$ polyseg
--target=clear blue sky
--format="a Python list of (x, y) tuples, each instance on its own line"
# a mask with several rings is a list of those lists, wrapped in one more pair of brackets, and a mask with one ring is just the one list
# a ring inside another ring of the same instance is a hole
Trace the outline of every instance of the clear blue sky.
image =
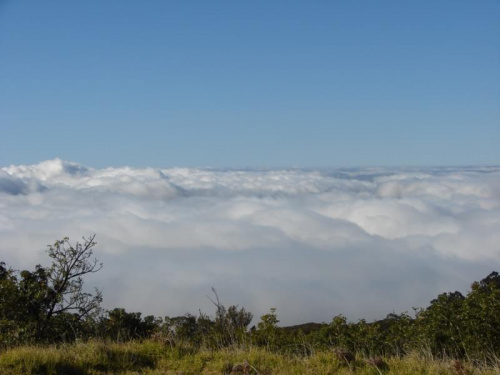
[(32, 163), (56, 157), (97, 167), (116, 165), (147, 166), (202, 166), (227, 167), (500, 164), (500, 0), (262, 1), (102, 1), (0, 0), (0, 165)]

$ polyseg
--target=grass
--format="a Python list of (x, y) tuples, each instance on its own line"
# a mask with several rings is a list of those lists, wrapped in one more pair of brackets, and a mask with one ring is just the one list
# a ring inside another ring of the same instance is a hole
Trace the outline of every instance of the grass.
[(122, 343), (107, 343), (96, 341), (85, 343), (68, 344), (56, 346), (38, 346), (11, 348), (0, 353), (0, 375), (61, 375), (142, 374), (161, 375), (230, 374), (233, 367), (248, 361), (250, 374), (271, 375), (269, 374), (286, 375), (304, 374), (319, 375), (339, 374), (386, 375), (440, 374), (467, 375), (483, 374), (487, 375), (500, 374), (500, 362), (493, 366), (481, 365), (445, 359), (434, 359), (424, 353), (414, 353), (401, 358), (386, 358), (376, 366), (370, 364), (368, 359), (359, 357), (349, 363), (341, 359), (332, 351), (317, 352), (308, 357), (282, 355), (270, 352), (260, 348), (251, 348), (244, 350), (233, 349), (213, 351), (166, 347), (159, 343), (150, 341)]

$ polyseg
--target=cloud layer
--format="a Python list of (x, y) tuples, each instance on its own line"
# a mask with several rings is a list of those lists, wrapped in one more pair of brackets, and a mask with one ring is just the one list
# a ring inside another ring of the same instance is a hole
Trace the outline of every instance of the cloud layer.
[(28, 166), (8, 166), (0, 169), (0, 258), (17, 267), (31, 268), (37, 263), (48, 263), (43, 246), (67, 235), (74, 241), (96, 232), (99, 245), (96, 253), (106, 267), (87, 282), (103, 289), (106, 307), (123, 306), (130, 310), (161, 315), (178, 315), (213, 310), (206, 296), (214, 285), (224, 304), (240, 304), (258, 316), (275, 306), (283, 323), (290, 324), (308, 321), (326, 321), (340, 312), (351, 318), (381, 319), (387, 312), (410, 310), (414, 306), (425, 306), (437, 293), (457, 289), (465, 291), (471, 282), (500, 267), (500, 167), (440, 168), (382, 168), (319, 170), (297, 169), (266, 170), (154, 169), (113, 168), (95, 169), (55, 159)]

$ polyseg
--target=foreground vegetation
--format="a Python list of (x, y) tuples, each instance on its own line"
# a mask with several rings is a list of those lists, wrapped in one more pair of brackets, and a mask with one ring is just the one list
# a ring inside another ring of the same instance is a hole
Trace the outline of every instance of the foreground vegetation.
[(311, 323), (293, 327), (280, 327), (276, 309), (272, 308), (249, 330), (254, 315), (239, 306), (224, 307), (214, 289), (215, 316), (205, 314), (168, 317), (143, 316), (138, 312), (128, 312), (121, 308), (105, 311), (100, 308), (101, 292), (88, 293), (83, 290), (83, 276), (98, 271), (103, 267), (92, 255), (94, 236), (72, 246), (67, 238), (57, 242), (47, 250), (53, 263), (48, 267), (36, 266), (34, 271), (15, 271), (0, 261), (0, 374), (109, 374), (113, 373), (190, 374), (327, 374), (340, 373), (381, 374), (500, 374), (500, 276), (496, 271), (472, 285), (466, 296), (458, 292), (440, 294), (427, 308), (415, 309), (414, 315), (390, 313), (385, 319), (374, 322), (349, 322), (345, 316), (336, 316), (328, 323)]
[(348, 361), (334, 351), (318, 351), (307, 356), (272, 353), (263, 348), (227, 349), (214, 351), (203, 349), (178, 348), (166, 347), (160, 343), (151, 341), (119, 343), (108, 343), (92, 341), (84, 343), (63, 344), (58, 346), (28, 347), (14, 348), (3, 352), (0, 356), (0, 373), (7, 375), (42, 375), (127, 374), (170, 374), (174, 375), (209, 374), (275, 374), (279, 375), (306, 374), (364, 374), (368, 375), (387, 374), (452, 374), (456, 375), (477, 374), (500, 374), (500, 364), (474, 363), (447, 358), (435, 359), (428, 353), (410, 353), (401, 358), (395, 357), (383, 358), (371, 358), (358, 355)]

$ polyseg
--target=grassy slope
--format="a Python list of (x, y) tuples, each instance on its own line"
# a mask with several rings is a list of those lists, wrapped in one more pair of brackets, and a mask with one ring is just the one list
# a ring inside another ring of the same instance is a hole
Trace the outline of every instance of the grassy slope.
[(422, 355), (411, 355), (402, 359), (392, 358), (386, 360), (390, 369), (380, 370), (366, 363), (364, 359), (358, 357), (354, 363), (348, 364), (340, 360), (331, 352), (319, 352), (309, 357), (292, 357), (270, 353), (262, 349), (252, 348), (245, 350), (227, 350), (215, 352), (203, 351), (191, 352), (187, 349), (169, 348), (154, 342), (134, 342), (121, 344), (111, 343), (91, 342), (68, 345), (37, 347), (23, 347), (11, 349), (0, 353), (0, 374), (11, 375), (16, 374), (62, 374), (66, 375), (101, 374), (174, 374), (178, 375), (201, 374), (229, 374), (232, 366), (247, 360), (252, 367), (252, 374), (364, 374), (396, 374), (400, 375), (411, 374), (500, 374), (500, 366), (493, 367), (474, 367), (470, 364), (463, 364), (463, 371), (457, 371), (457, 364), (450, 360), (434, 360)]

